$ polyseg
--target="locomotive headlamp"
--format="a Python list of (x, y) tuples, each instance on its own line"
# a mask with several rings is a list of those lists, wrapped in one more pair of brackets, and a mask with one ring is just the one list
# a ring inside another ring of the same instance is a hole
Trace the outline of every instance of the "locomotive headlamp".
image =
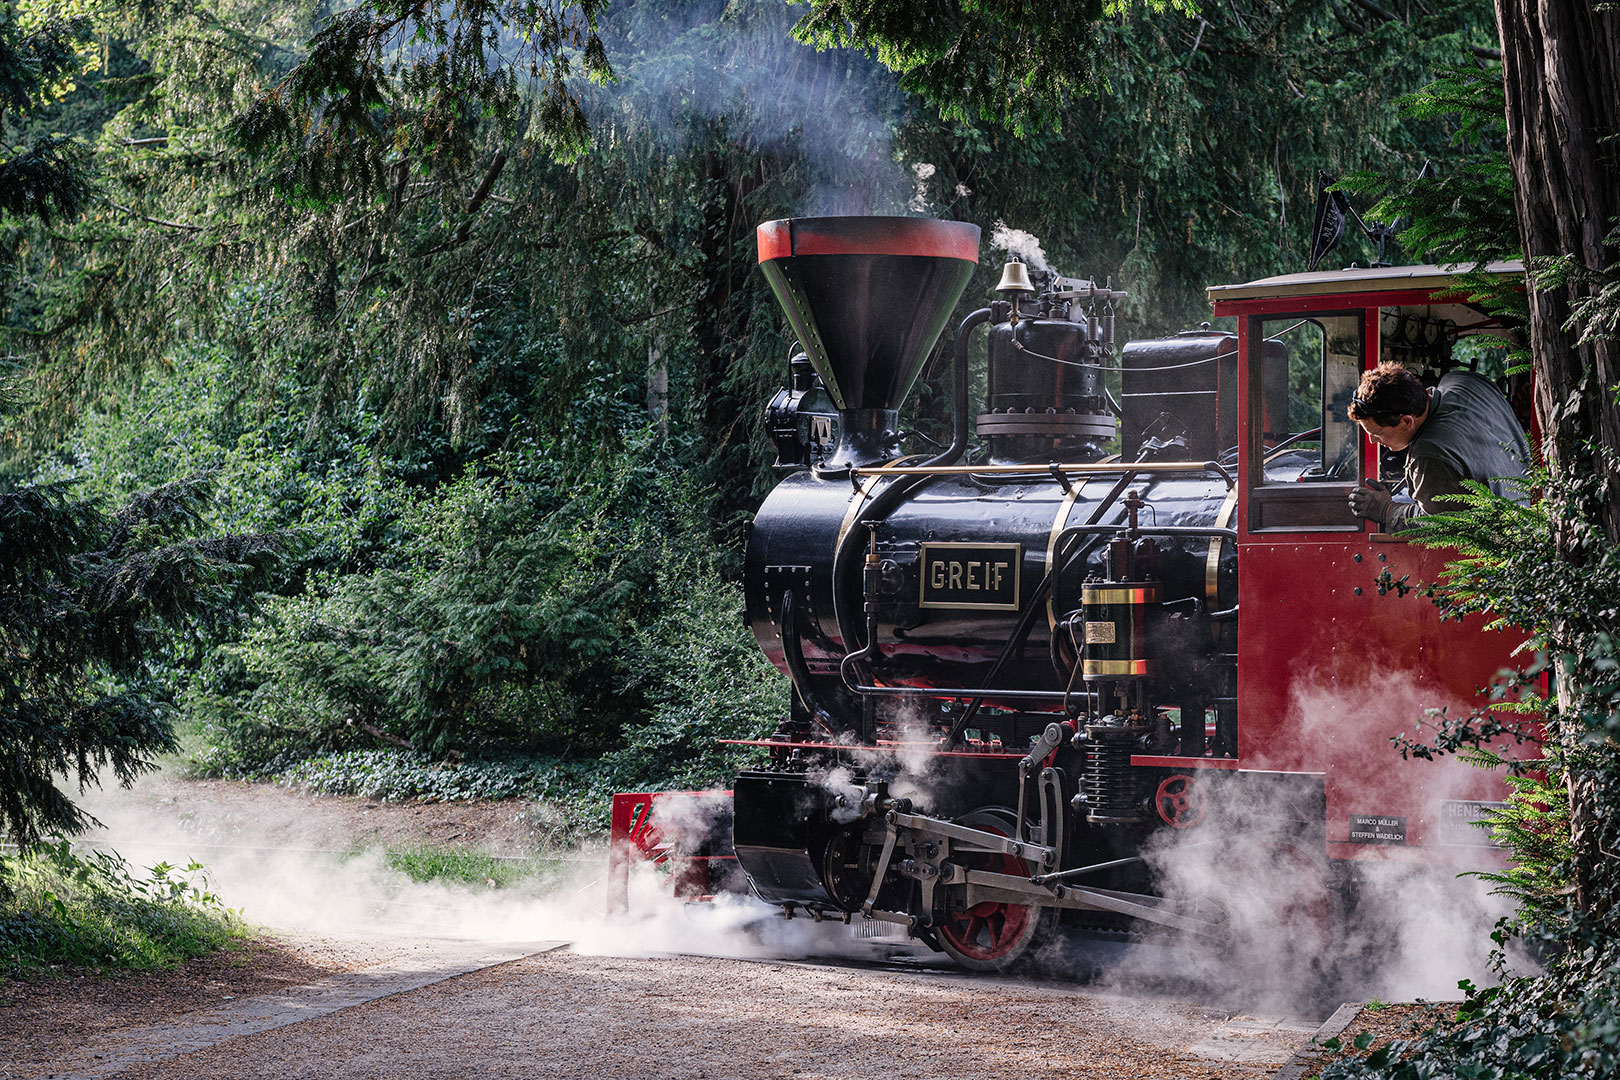
[(994, 290), (999, 293), (1033, 293), (1035, 290), (1029, 277), (1027, 267), (1021, 261), (1012, 260), (1004, 264), (1002, 278)]

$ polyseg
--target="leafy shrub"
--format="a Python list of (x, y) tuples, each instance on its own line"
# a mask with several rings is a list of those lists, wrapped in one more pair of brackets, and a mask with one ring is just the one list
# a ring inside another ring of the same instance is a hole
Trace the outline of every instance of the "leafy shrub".
[(354, 795), (385, 801), (449, 801), (551, 796), (575, 790), (588, 784), (586, 761), (564, 762), (554, 758), (515, 756), (469, 759), (452, 764), (425, 755), (392, 749), (351, 750), (304, 759), (275, 774), (277, 782), (328, 795)]
[(202, 866), (192, 863), (180, 869), (163, 862), (151, 868), (147, 877), (136, 876), (125, 861), (112, 852), (75, 853), (67, 841), (39, 845), (23, 854), (0, 858), (0, 977), (14, 977), (56, 965), (142, 969), (162, 968), (218, 948), (246, 935), (246, 924), (207, 889)]
[(598, 757), (472, 754), (456, 762), (396, 749), (359, 749), (310, 757), (268, 772), (281, 782), (324, 794), (355, 795), (387, 800), (534, 799), (549, 804), (561, 820), (547, 823), (557, 840), (575, 839), (605, 829), (610, 794), (624, 790), (700, 788), (729, 783), (736, 771), (762, 760), (762, 751), (722, 745), (721, 739), (755, 738), (767, 733), (786, 706), (786, 681), (764, 660), (742, 620), (740, 592), (694, 556), (662, 566), (658, 590), (672, 601), (632, 640), (642, 699), (648, 703), (645, 720), (628, 728), (623, 745)]
[(408, 875), (415, 883), (433, 881), (490, 888), (507, 888), (519, 885), (543, 886), (560, 878), (566, 869), (566, 864), (556, 859), (520, 859), (502, 858), (463, 849), (418, 846), (388, 850), (383, 857), (384, 865)]
[[(390, 564), (362, 573), (313, 575), (301, 596), (266, 598), (263, 613), (239, 641), (221, 647), (184, 698), (206, 745), (197, 760), (204, 772), (227, 775), (281, 773), (294, 759), (373, 747), (378, 737), (438, 758), (452, 750), (491, 759), (505, 752), (598, 756), (610, 773), (647, 782), (662, 766), (673, 783), (724, 773), (714, 738), (761, 732), (785, 706), (785, 682), (764, 663), (742, 623), (740, 589), (721, 578), (703, 518), (701, 495), (681, 473), (644, 445), (559, 497), (545, 466), (520, 453), (486, 463), (404, 509), (399, 521), (400, 542)], [(319, 786), (335, 766), (311, 765), (298, 779)], [(360, 759), (344, 759), (337, 776), (353, 770)], [(367, 781), (393, 790), (394, 781), (379, 776)]]
[(652, 622), (638, 631), (633, 646), (638, 688), (648, 707), (644, 721), (627, 730), (624, 746), (602, 756), (604, 781), (615, 790), (702, 788), (728, 783), (739, 768), (763, 762), (763, 750), (724, 746), (719, 740), (761, 738), (788, 709), (788, 681), (765, 659), (743, 619), (741, 590), (721, 579), (711, 560), (693, 554), (659, 566), (657, 588), (665, 601)]

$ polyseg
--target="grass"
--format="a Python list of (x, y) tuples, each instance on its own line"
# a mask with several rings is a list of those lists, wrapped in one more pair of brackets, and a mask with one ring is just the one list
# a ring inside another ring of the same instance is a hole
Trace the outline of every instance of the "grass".
[(508, 888), (519, 884), (542, 887), (562, 879), (568, 866), (562, 860), (537, 857), (522, 859), (501, 858), (465, 849), (423, 846), (388, 849), (384, 856), (385, 865), (406, 875), (416, 882), (436, 881), (494, 888)]
[(207, 889), (199, 863), (180, 868), (162, 862), (141, 876), (114, 852), (75, 853), (65, 840), (0, 857), (0, 980), (28, 976), (63, 967), (124, 970), (161, 970), (248, 938), (251, 929)]

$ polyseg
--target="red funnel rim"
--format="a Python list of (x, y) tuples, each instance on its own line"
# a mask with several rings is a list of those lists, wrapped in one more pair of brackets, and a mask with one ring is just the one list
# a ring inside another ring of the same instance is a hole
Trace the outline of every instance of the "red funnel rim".
[(829, 217), (772, 220), (759, 225), (756, 232), (760, 262), (802, 255), (893, 255), (956, 259), (978, 263), (979, 228), (969, 223), (920, 218), (884, 217)]

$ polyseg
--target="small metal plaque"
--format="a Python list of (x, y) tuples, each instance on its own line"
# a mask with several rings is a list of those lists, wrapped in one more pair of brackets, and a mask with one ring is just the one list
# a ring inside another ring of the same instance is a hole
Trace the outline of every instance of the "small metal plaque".
[(1109, 621), (1087, 621), (1084, 628), (1084, 643), (1089, 644), (1116, 644), (1116, 623)]
[(925, 542), (921, 545), (919, 607), (1017, 611), (1019, 607), (1022, 545), (1014, 543), (988, 543)]
[(1407, 818), (1382, 815), (1351, 814), (1349, 820), (1349, 842), (1373, 844), (1407, 844)]
[(1452, 845), (1486, 847), (1497, 846), (1489, 828), (1476, 823), (1487, 820), (1489, 812), (1505, 810), (1507, 803), (1479, 800), (1445, 800), (1440, 803), (1438, 826), (1438, 839), (1440, 843)]

